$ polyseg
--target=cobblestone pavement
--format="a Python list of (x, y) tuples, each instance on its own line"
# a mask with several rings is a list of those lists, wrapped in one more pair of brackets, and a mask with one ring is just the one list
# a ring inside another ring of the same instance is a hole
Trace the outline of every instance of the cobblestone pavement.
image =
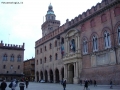
[[(44, 83), (30, 82), (28, 88), (23, 89), (26, 90), (63, 90), (63, 88), (61, 84), (48, 83)], [(116, 85), (118, 86), (113, 86), (113, 89), (110, 89), (110, 86), (108, 85), (99, 85), (96, 87), (95, 87), (92, 85), (88, 87), (91, 89), (89, 90), (120, 90), (120, 86)], [(82, 86), (78, 84), (67, 84), (66, 90), (83, 90), (84, 86), (82, 84)], [(20, 90), (18, 85), (16, 88), (16, 90)], [(6, 89), (7, 90), (11, 90), (8, 86)], [(9, 85), (9, 82), (7, 82), (7, 85)]]

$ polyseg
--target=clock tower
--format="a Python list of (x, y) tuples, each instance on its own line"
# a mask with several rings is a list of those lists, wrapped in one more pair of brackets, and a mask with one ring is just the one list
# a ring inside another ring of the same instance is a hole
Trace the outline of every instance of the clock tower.
[(49, 6), (48, 5), (48, 10), (46, 16), (46, 21), (43, 23), (41, 29), (42, 27), (42, 37), (48, 34), (56, 29), (60, 26), (60, 21), (58, 20), (56, 20), (56, 15), (54, 13), (53, 8), (51, 4), (51, 2)]

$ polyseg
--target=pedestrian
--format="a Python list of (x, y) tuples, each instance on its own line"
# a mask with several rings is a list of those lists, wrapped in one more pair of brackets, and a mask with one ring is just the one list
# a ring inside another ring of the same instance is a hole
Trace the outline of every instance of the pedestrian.
[(94, 82), (94, 87), (97, 86), (97, 83), (95, 79)]
[(13, 79), (12, 81), (12, 85), (11, 90), (15, 90), (16, 86), (17, 86), (16, 79)]
[(19, 84), (20, 90), (24, 90), (25, 84), (23, 80), (21, 80), (21, 82)]
[(113, 87), (113, 84), (111, 79), (110, 84), (110, 89), (114, 88)]
[(63, 83), (63, 89), (65, 90), (66, 86), (66, 80), (64, 80)]
[(5, 80), (3, 80), (0, 86), (1, 86), (1, 90), (5, 90), (7, 86), (7, 84)]
[(88, 90), (88, 80), (86, 78), (85, 82), (84, 89), (85, 90), (85, 89)]
[(26, 84), (26, 88), (28, 88), (29, 81), (27, 80), (29, 79), (26, 79), (25, 84)]

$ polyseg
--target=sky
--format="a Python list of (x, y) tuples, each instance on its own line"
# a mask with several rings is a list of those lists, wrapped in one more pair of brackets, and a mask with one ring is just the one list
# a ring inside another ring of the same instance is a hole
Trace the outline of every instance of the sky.
[(49, 6), (51, 2), (52, 7), (53, 5), (53, 10), (56, 16), (56, 20), (60, 20), (61, 24), (61, 27), (66, 21), (66, 19), (69, 19), (69, 21), (73, 19), (80, 14), (81, 14), (89, 9), (91, 9), (91, 7), (96, 5), (97, 3), (103, 1), (101, 0), (0, 0), (0, 42), (2, 39), (3, 43), (10, 44), (21, 45), (24, 43), (25, 43), (24, 60), (30, 59), (33, 57), (35, 57), (35, 42), (41, 38), (42, 38), (42, 33), (41, 26), (45, 20), (45, 16), (48, 10), (48, 6)]

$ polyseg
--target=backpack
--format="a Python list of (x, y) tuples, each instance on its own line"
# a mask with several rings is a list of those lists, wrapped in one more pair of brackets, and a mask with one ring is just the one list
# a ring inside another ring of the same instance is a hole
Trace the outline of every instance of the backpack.
[(12, 88), (12, 81), (9, 85), (9, 88)]

